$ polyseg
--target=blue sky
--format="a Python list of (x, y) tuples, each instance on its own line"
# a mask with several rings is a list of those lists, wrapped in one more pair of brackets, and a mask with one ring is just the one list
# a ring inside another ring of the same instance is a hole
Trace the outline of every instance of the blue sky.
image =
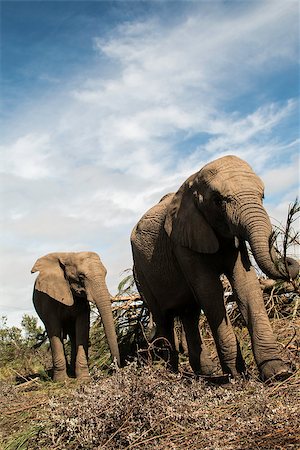
[(108, 270), (107, 282), (111, 293), (115, 293), (122, 271), (132, 265), (129, 240), (131, 229), (143, 213), (166, 193), (177, 189), (186, 178), (207, 162), (226, 154), (234, 154), (247, 160), (266, 184), (265, 205), (274, 222), (285, 220), (288, 205), (299, 193), (299, 1), (161, 1), (130, 2), (70, 1), (1, 1), (1, 69), (2, 119), (0, 164), (1, 186), (1, 278), (1, 314), (7, 316), (10, 324), (18, 324), (24, 313), (33, 314), (31, 295), (34, 279), (29, 270), (39, 256), (54, 251), (97, 250)]

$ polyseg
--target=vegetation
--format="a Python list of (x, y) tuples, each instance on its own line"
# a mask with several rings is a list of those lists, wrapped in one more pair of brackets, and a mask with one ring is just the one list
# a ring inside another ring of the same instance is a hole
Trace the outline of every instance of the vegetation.
[[(203, 379), (197, 380), (191, 372), (185, 358), (181, 359), (180, 373), (176, 375), (168, 372), (163, 362), (147, 362), (138, 356), (122, 369), (105, 372), (94, 367), (92, 371), (92, 383), (83, 386), (72, 379), (64, 384), (56, 384), (36, 378), (20, 384), (3, 382), (0, 386), (0, 401), (3, 406), (0, 422), (0, 449), (2, 444), (4, 450), (97, 449), (225, 449), (297, 449), (300, 444), (300, 419), (299, 415), (300, 385), (299, 369), (286, 381), (267, 385), (260, 382), (250, 348), (249, 335), (243, 326), (236, 329), (249, 368), (250, 380), (231, 380), (225, 384), (215, 385)], [(278, 336), (283, 358), (299, 368), (300, 356), (300, 320), (298, 311), (295, 317), (290, 316), (272, 320), (273, 327)], [(216, 358), (209, 331), (206, 329), (205, 340)], [(295, 306), (294, 299), (291, 303), (291, 311)]]
[(51, 364), (49, 345), (45, 343), (45, 333), (42, 327), (38, 325), (38, 318), (24, 314), (21, 324), (21, 328), (15, 327), (8, 327), (6, 317), (0, 318), (0, 380), (17, 379), (15, 381), (26, 380), (29, 375), (32, 377), (37, 376), (48, 378), (44, 368)]
[[(226, 278), (222, 279), (228, 311), (238, 337), (249, 372), (249, 380), (220, 379), (224, 384), (214, 384), (204, 379), (196, 379), (191, 371), (185, 354), (180, 355), (180, 371), (177, 375), (167, 372), (164, 361), (153, 361), (147, 338), (149, 316), (135, 289), (133, 277), (130, 271), (126, 271), (119, 287), (119, 292), (113, 299), (113, 307), (124, 366), (122, 370), (110, 365), (109, 352), (100, 318), (94, 310), (90, 341), (90, 363), (92, 383), (82, 385), (72, 378), (64, 384), (52, 383), (49, 378), (51, 359), (48, 342), (35, 317), (24, 316), (20, 328), (7, 326), (6, 318), (2, 318), (0, 326), (0, 401), (2, 405), (0, 420), (0, 448), (4, 450), (101, 449), (217, 449), (228, 450), (245, 448), (271, 450), (295, 449), (300, 447), (300, 419), (299, 414), (300, 392), (300, 328), (299, 279), (291, 283), (277, 283), (264, 278), (260, 279), (266, 306), (273, 328), (277, 336), (283, 359), (288, 362), (293, 370), (293, 376), (282, 382), (264, 384), (260, 382), (253, 358), (249, 336), (237, 307), (233, 301), (231, 288)], [(293, 231), (292, 225), (299, 212), (299, 205), (296, 201), (288, 215), (287, 225), (275, 228), (274, 239), (282, 254), (287, 255), (291, 246), (299, 245), (299, 235)], [(214, 359), (218, 360), (214, 344), (207, 322), (203, 316), (200, 322), (204, 339)], [(182, 339), (180, 324), (176, 324), (177, 339)]]

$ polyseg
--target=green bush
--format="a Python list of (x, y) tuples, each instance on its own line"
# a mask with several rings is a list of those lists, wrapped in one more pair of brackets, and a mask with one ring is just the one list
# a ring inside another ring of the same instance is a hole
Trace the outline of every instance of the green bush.
[(38, 318), (25, 314), (22, 319), (20, 328), (15, 326), (9, 327), (7, 324), (7, 318), (3, 315), (0, 320), (0, 379), (15, 378), (25, 377), (36, 372), (41, 372), (49, 360), (48, 345), (44, 343), (44, 331), (42, 327), (38, 325)]

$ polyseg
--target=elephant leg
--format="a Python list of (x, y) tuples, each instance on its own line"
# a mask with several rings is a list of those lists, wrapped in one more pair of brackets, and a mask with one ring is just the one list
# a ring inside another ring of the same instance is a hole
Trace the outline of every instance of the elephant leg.
[(53, 371), (53, 381), (63, 381), (68, 378), (66, 361), (63, 343), (63, 323), (61, 317), (61, 305), (45, 293), (39, 291), (34, 288), (33, 299), (33, 303), (38, 314), (45, 326), (50, 343), (52, 357)]
[(52, 320), (52, 326), (46, 327), (47, 333), (49, 337), (52, 355), (53, 367), (53, 381), (58, 382), (62, 382), (68, 378), (66, 361), (63, 343), (62, 336), (62, 328), (59, 323), (55, 326)]
[(73, 378), (75, 376), (76, 356), (76, 333), (75, 326), (72, 326), (69, 330), (68, 334), (69, 334), (70, 341), (71, 345), (71, 349), (70, 366), (70, 374)]
[(212, 375), (216, 371), (216, 367), (211, 359), (207, 348), (203, 341), (202, 341), (199, 329), (199, 310), (190, 309), (184, 312), (181, 316), (186, 338), (188, 349), (189, 360), (191, 367), (196, 374), (203, 375)]
[[(172, 311), (162, 311), (160, 307), (161, 301), (159, 301), (153, 292), (142, 271), (135, 269), (136, 282), (143, 299), (148, 306), (155, 324), (155, 331), (154, 336), (151, 337), (150, 341), (154, 347), (158, 346), (159, 348), (158, 355), (167, 362), (168, 366), (172, 371), (177, 372), (178, 370), (178, 353), (176, 349), (174, 334), (174, 315)], [(157, 352), (155, 347), (154, 351)]]
[(238, 342), (226, 310), (223, 297), (223, 289), (219, 275), (210, 258), (199, 258), (199, 255), (186, 248), (180, 247), (176, 247), (176, 254), (181, 268), (199, 306), (204, 312), (206, 316), (214, 338), (223, 372), (235, 376), (239, 373), (245, 372), (245, 366)]
[(174, 333), (174, 315), (171, 313), (167, 313), (162, 316), (156, 319), (154, 318), (156, 325), (156, 333), (153, 342), (157, 341), (160, 348), (159, 354), (167, 363), (169, 369), (176, 373), (178, 370), (178, 352), (176, 349)]
[(75, 327), (76, 333), (76, 353), (75, 372), (76, 378), (88, 380), (90, 378), (89, 374), (88, 363), (88, 348), (89, 334), (90, 318), (89, 311), (90, 310), (86, 309), (79, 314), (76, 319)]
[(288, 377), (291, 373), (280, 357), (278, 348), (264, 304), (262, 292), (254, 268), (251, 266), (246, 248), (242, 248), (238, 255), (232, 271), (228, 276), (236, 295), (239, 308), (248, 328), (251, 337), (253, 353), (262, 379), (265, 380), (272, 378), (277, 378), (279, 379)]
[(215, 288), (208, 296), (204, 295), (201, 298), (201, 302), (215, 341), (218, 354), (223, 372), (235, 376), (246, 371), (245, 364), (243, 359), (238, 341), (236, 337), (224, 304), (223, 295), (223, 289), (219, 279), (215, 279)]

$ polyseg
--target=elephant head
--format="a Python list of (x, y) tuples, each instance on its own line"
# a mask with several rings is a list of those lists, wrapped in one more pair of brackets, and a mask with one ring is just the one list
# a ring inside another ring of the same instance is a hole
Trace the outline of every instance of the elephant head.
[(201, 253), (214, 253), (218, 251), (220, 243), (220, 237), (234, 239), (237, 247), (240, 239), (248, 241), (255, 259), (261, 270), (268, 276), (275, 279), (281, 278), (285, 279), (296, 278), (299, 272), (299, 264), (294, 260), (288, 257), (285, 263), (278, 257), (274, 248), (271, 243), (272, 227), (268, 216), (262, 204), (264, 193), (264, 186), (261, 180), (246, 162), (235, 156), (225, 156), (205, 165), (201, 170), (188, 178), (174, 196), (169, 206), (165, 224), (165, 231), (175, 243)]
[(112, 357), (117, 359), (118, 364), (120, 365), (120, 359), (118, 346), (111, 305), (110, 295), (105, 282), (106, 270), (99, 257), (96, 253), (90, 252), (80, 252), (76, 253), (51, 253), (38, 259), (31, 270), (32, 273), (39, 271), (40, 272), (35, 284), (35, 289), (45, 293), (52, 298), (68, 306), (74, 305), (74, 295), (85, 298), (89, 301), (95, 303), (101, 316)]

